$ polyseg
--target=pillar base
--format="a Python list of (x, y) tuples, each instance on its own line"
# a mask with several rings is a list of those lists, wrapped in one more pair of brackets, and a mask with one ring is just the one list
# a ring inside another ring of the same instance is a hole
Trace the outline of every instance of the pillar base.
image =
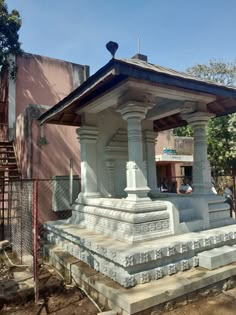
[(126, 168), (127, 168), (126, 172), (127, 178), (127, 187), (125, 188), (125, 192), (127, 192), (128, 196), (127, 198), (130, 200), (138, 200), (141, 198), (146, 198), (150, 200), (148, 196), (150, 189), (147, 185), (146, 172), (146, 163), (144, 162), (140, 162), (141, 166), (139, 166), (136, 162), (132, 161), (128, 161), (127, 164)]
[(101, 194), (98, 192), (80, 192), (76, 201), (77, 202), (81, 202), (87, 199), (101, 198)]
[(134, 189), (134, 190), (126, 188), (125, 191), (128, 195), (126, 198), (126, 200), (135, 201), (151, 201), (151, 199), (148, 195), (148, 192), (151, 190), (147, 187), (143, 187), (143, 188)]
[(95, 231), (104, 235), (108, 235), (111, 238), (122, 241), (126, 243), (131, 244), (142, 241), (154, 239), (174, 233), (171, 217), (172, 208), (170, 204), (163, 201), (152, 201), (148, 198), (143, 198), (138, 200), (134, 200), (109, 198), (91, 198), (89, 199), (77, 200), (72, 209), (72, 216), (66, 221), (71, 224), (75, 224), (80, 228), (86, 228), (91, 231)]

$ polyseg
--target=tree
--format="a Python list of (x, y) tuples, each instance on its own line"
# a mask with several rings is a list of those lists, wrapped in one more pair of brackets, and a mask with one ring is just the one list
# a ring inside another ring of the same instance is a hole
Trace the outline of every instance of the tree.
[(20, 28), (22, 23), (19, 12), (16, 10), (12, 10), (9, 14), (8, 8), (4, 0), (0, 0), (0, 70), (3, 67), (10, 67), (11, 75), (13, 76), (15, 71), (14, 66), (10, 63), (9, 59), (9, 55), (13, 54), (14, 55), (18, 55), (21, 51), (21, 44), (19, 41), (19, 36), (18, 32)]
[[(226, 173), (231, 173), (236, 166), (236, 114), (232, 114), (212, 119), (209, 122), (207, 131), (208, 149), (208, 156), (212, 167), (216, 174), (218, 174), (223, 171)], [(214, 60), (210, 60), (208, 64), (199, 64), (187, 69), (188, 73), (197, 77), (217, 82), (226, 85), (236, 86), (236, 62), (226, 62)], [(185, 127), (176, 128), (173, 134), (184, 136), (192, 135), (192, 131), (189, 125)]]
[(187, 69), (187, 73), (191, 74), (197, 77), (217, 82), (226, 85), (235, 85), (236, 83), (236, 62), (224, 62), (220, 60), (210, 60), (208, 64), (197, 64)]

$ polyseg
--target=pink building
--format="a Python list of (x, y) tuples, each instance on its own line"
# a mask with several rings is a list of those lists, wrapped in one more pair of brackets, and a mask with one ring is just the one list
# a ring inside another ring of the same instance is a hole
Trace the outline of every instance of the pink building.
[[(46, 110), (62, 99), (85, 81), (89, 75), (89, 67), (46, 57), (25, 53), (16, 57), (15, 62), (17, 69), (15, 81), (12, 79), (3, 71), (1, 83), (3, 87), (0, 95), (4, 110), (1, 111), (1, 123), (8, 127), (8, 132), (9, 140), (14, 140), (18, 164), (22, 178), (50, 178), (56, 175), (69, 175), (69, 162), (68, 157), (74, 161), (74, 173), (80, 175), (80, 151), (74, 127), (50, 125), (40, 127), (36, 119)], [(53, 141), (53, 145), (49, 144)]]

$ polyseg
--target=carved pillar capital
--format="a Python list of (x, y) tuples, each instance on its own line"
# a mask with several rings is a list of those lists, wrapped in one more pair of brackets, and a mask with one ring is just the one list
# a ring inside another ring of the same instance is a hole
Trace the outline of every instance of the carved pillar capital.
[(96, 143), (98, 138), (98, 128), (94, 126), (83, 126), (81, 127), (76, 129), (76, 132), (78, 136), (79, 141), (81, 142), (92, 143)]
[(182, 119), (186, 120), (191, 126), (207, 126), (208, 122), (211, 118), (215, 117), (215, 114), (214, 114), (207, 112), (202, 111), (199, 111), (191, 113), (181, 115)]
[(152, 107), (146, 106), (142, 102), (136, 101), (128, 101), (120, 106), (117, 111), (120, 112), (124, 120), (134, 119), (138, 119), (139, 121), (143, 120), (146, 116), (147, 111)]
[(144, 130), (144, 138), (146, 143), (149, 143), (156, 144), (157, 140), (158, 133), (154, 131), (150, 130)]

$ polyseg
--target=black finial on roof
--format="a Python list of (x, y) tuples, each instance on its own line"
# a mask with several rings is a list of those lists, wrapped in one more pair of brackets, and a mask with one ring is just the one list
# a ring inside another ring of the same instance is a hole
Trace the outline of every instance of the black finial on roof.
[(111, 41), (109, 41), (106, 45), (107, 50), (111, 53), (113, 59), (114, 57), (115, 59), (115, 54), (119, 46), (118, 43)]

